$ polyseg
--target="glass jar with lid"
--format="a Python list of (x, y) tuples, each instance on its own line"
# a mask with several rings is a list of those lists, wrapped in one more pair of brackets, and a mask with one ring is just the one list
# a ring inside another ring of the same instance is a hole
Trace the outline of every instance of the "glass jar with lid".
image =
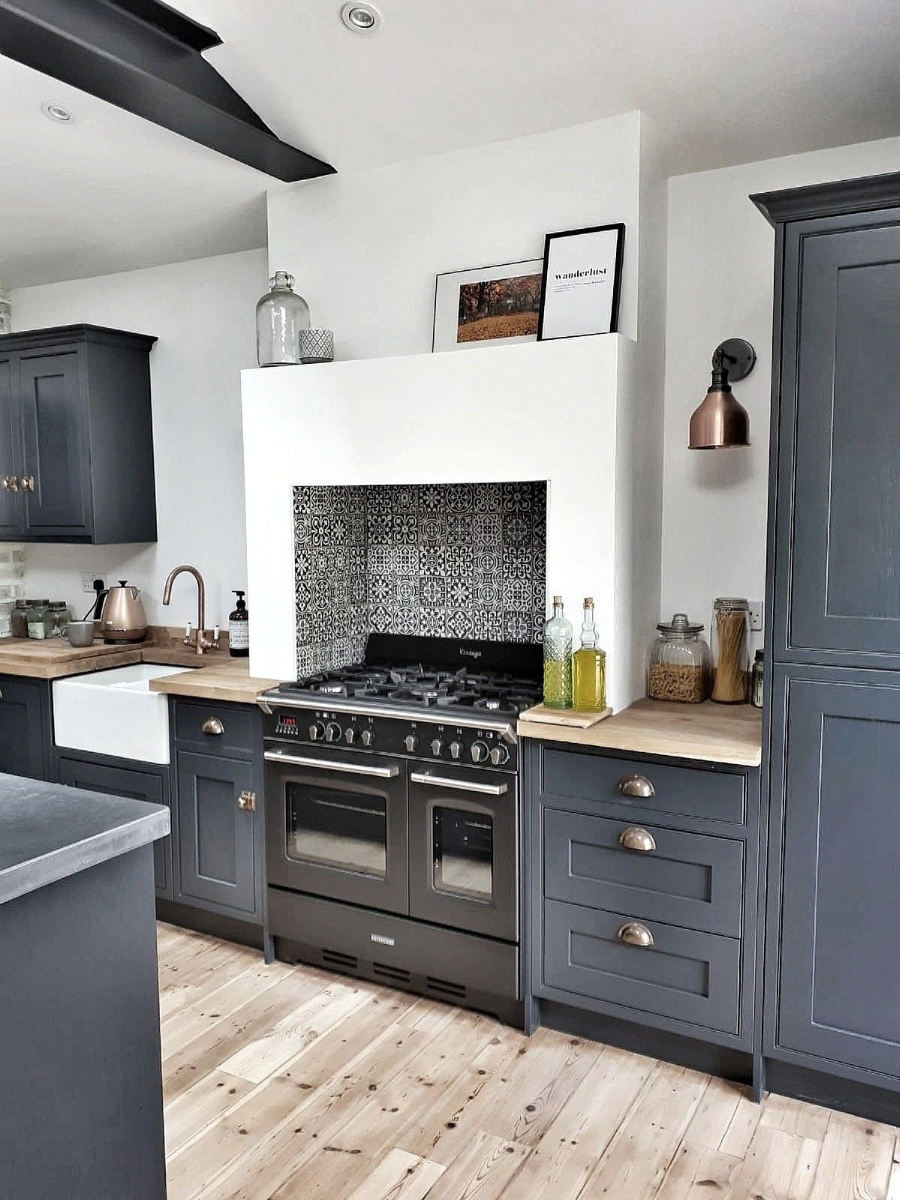
[(49, 617), (51, 629), (47, 636), (56, 637), (64, 637), (70, 618), (70, 613), (69, 606), (64, 602), (51, 602), (49, 606)]
[(49, 636), (52, 629), (52, 620), (50, 616), (49, 599), (40, 599), (32, 601), (26, 612), (28, 638), (42, 640)]
[(294, 277), (287, 272), (277, 271), (269, 281), (270, 291), (259, 300), (256, 308), (258, 364), (262, 366), (300, 364), (302, 360), (300, 341), (300, 332), (310, 328), (310, 312), (306, 301), (293, 291)]
[(662, 622), (656, 626), (659, 634), (651, 649), (648, 677), (648, 695), (651, 699), (693, 703), (700, 703), (708, 698), (710, 686), (710, 648), (700, 635), (705, 627), (701, 624), (692, 623), (684, 613), (675, 613), (670, 623)]
[(18, 599), (10, 616), (11, 630), (12, 637), (17, 638), (27, 638), (28, 634), (27, 611), (34, 601), (30, 599)]
[(747, 702), (750, 677), (749, 640), (750, 615), (748, 602), (745, 598), (723, 597), (714, 601), (711, 631), (711, 642), (714, 666), (713, 685), (711, 699), (721, 703), (743, 703)]

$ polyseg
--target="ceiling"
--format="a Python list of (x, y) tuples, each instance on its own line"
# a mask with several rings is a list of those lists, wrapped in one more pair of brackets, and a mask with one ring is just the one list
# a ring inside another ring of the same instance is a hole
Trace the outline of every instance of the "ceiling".
[[(375, 0), (385, 19), (373, 36), (350, 33), (340, 23), (338, 0), (178, 0), (174, 6), (217, 31), (225, 43), (205, 56), (280, 137), (346, 171), (532, 133), (640, 108), (656, 122), (667, 169), (672, 174), (900, 134), (900, 76), (896, 0), (630, 0)], [(7, 60), (0, 58), (0, 278), (12, 285), (84, 276), (265, 244), (264, 189), (273, 182), (253, 170)], [(71, 126), (56, 126), (39, 112), (45, 100), (61, 101), (77, 115)]]

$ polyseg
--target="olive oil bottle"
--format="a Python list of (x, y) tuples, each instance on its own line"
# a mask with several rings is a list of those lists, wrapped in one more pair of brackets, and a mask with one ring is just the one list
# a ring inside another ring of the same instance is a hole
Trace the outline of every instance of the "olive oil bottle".
[(572, 661), (573, 631), (571, 623), (564, 616), (562, 596), (553, 596), (553, 615), (544, 626), (543, 649), (543, 700), (545, 707), (565, 709), (572, 707)]
[(573, 708), (581, 711), (601, 711), (606, 708), (606, 654), (597, 645), (597, 633), (595, 624), (593, 598), (587, 597), (584, 601), (584, 618), (581, 633), (581, 646), (572, 657)]

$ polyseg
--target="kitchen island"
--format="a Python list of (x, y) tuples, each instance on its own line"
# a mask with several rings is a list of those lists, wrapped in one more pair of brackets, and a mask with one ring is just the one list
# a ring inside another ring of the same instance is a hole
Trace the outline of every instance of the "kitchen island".
[(169, 811), (161, 806), (0, 774), (0, 1076), (0, 1195), (35, 1200), (122, 1200), (162, 1200), (165, 1196), (164, 1153), (152, 843), (169, 832)]

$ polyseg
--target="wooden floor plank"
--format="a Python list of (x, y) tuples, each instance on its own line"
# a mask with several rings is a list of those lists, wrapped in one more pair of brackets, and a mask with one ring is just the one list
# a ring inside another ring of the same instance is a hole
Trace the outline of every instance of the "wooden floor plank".
[(263, 963), (259, 952), (160, 925), (159, 950), (170, 1200), (488, 1200), (845, 1200), (900, 1200), (899, 1130), (775, 1095), (756, 1106), (744, 1087), (543, 1028), (531, 1039), (484, 1016), (318, 969)]

